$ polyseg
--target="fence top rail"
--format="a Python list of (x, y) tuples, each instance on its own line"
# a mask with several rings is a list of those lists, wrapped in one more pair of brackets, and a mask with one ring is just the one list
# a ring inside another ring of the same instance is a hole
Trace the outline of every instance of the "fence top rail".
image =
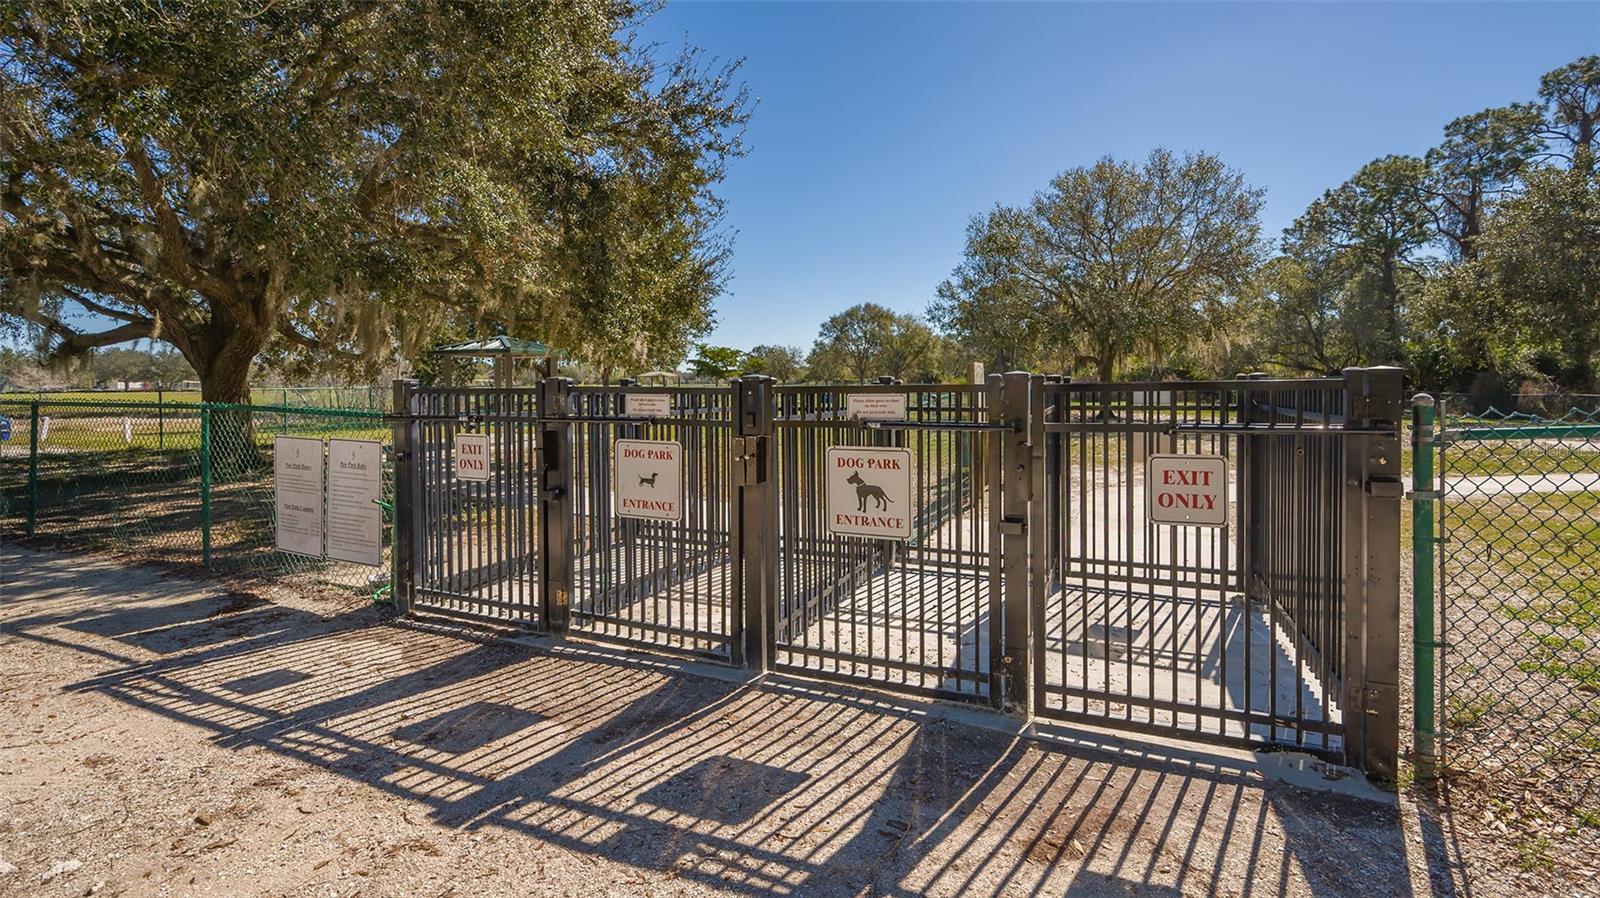
[(386, 413), (375, 409), (355, 409), (302, 406), (238, 404), (207, 402), (168, 402), (158, 403), (131, 401), (69, 400), (22, 400), (0, 399), (0, 407), (30, 409), (36, 405), (41, 409), (60, 408), (93, 410), (142, 411), (147, 413), (179, 411), (245, 411), (255, 413), (315, 415), (334, 417), (355, 417), (382, 420)]
[(679, 386), (667, 385), (588, 385), (573, 385), (570, 390), (571, 395), (603, 396), (608, 395), (643, 394), (682, 396), (731, 396), (733, 392), (733, 385), (683, 385)]
[(988, 395), (988, 384), (959, 383), (941, 384), (904, 383), (900, 384), (874, 384), (776, 384), (774, 390), (779, 396), (846, 394), (917, 394), (964, 393), (980, 395)]
[(1545, 439), (1600, 438), (1600, 423), (1589, 423), (1501, 426), (1480, 426), (1442, 429), (1435, 438), (1440, 442), (1462, 441), (1529, 440)]
[(1308, 378), (1264, 378), (1197, 381), (1193, 380), (1171, 381), (1105, 382), (1047, 381), (1043, 384), (1045, 392), (1098, 392), (1107, 393), (1148, 392), (1245, 391), (1249, 392), (1301, 388), (1343, 388), (1346, 379), (1337, 376)]

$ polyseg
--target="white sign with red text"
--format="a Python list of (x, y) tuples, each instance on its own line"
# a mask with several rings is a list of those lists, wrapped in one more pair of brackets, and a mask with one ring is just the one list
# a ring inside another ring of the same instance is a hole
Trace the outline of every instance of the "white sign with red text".
[(613, 498), (616, 512), (620, 517), (650, 520), (682, 521), (684, 510), (683, 469), (683, 451), (680, 443), (671, 441), (617, 440), (614, 446)]
[(912, 506), (912, 455), (908, 449), (835, 446), (828, 448), (826, 458), (826, 511), (829, 531), (834, 534), (884, 539), (908, 539), (911, 535), (911, 520), (915, 510)]
[(1217, 527), (1225, 525), (1227, 518), (1227, 458), (1217, 455), (1184, 455), (1159, 454), (1148, 457), (1145, 482), (1147, 517), (1151, 523)]
[(485, 481), (489, 480), (490, 460), (489, 435), (480, 433), (456, 433), (454, 440), (454, 451), (455, 472), (458, 480), (473, 481)]

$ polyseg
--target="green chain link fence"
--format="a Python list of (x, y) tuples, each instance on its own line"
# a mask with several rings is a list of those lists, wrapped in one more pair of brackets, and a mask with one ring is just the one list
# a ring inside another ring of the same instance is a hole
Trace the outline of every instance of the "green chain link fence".
[(206, 403), (153, 403), (142, 400), (0, 400), (0, 539), (25, 538), (36, 545), (105, 551), (208, 570), (221, 575), (268, 577), (380, 595), (386, 591), (390, 569), (313, 558), (276, 550), (272, 453), (276, 435), (373, 440), (384, 443), (384, 505), (393, 507), (389, 428), (380, 410)]
[(1477, 406), (1465, 397), (1445, 396), (1436, 404), (1420, 396), (1414, 411), (1414, 530), (1417, 655), (1417, 754), (1452, 772), (1482, 775), (1541, 790), (1585, 814), (1600, 809), (1600, 396), (1521, 397), (1506, 408)]

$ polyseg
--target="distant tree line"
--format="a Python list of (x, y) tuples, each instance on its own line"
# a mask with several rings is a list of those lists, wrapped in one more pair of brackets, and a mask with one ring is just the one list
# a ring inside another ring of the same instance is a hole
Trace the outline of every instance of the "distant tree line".
[(1021, 367), (1097, 378), (1231, 375), (1252, 369), (1289, 374), (1327, 374), (1355, 365), (1401, 364), (1419, 386), (1494, 393), (1528, 381), (1554, 388), (1593, 392), (1600, 344), (1600, 173), (1595, 159), (1600, 122), (1600, 56), (1587, 56), (1542, 77), (1536, 100), (1478, 112), (1449, 122), (1440, 143), (1420, 157), (1396, 155), (1376, 159), (1315, 201), (1271, 246), (1260, 239), (1261, 192), (1211, 154), (1156, 151), (1140, 164), (1109, 159), (1064, 172), (1023, 206), (998, 206), (970, 222), (963, 260), (938, 290), (928, 316), (955, 345), (996, 367)]

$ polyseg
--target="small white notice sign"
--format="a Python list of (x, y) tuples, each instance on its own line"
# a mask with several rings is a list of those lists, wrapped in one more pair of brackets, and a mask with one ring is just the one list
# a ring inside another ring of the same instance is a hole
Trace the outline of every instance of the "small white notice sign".
[(911, 537), (912, 497), (912, 455), (908, 449), (835, 446), (828, 448), (826, 458), (826, 510), (829, 531), (833, 534), (885, 539), (905, 539)]
[(276, 436), (274, 446), (274, 474), (276, 547), (280, 550), (319, 558), (323, 556), (323, 482), (324, 468), (322, 439)]
[(847, 393), (846, 402), (847, 417), (858, 420), (905, 420), (907, 415), (907, 394), (901, 393)]
[(1225, 525), (1227, 518), (1227, 458), (1219, 455), (1189, 455), (1155, 454), (1147, 460), (1145, 488), (1147, 516), (1151, 523), (1218, 527)]
[(382, 565), (382, 507), (378, 504), (382, 494), (382, 446), (376, 441), (329, 439), (327, 457), (327, 522), (326, 551), (329, 558), (374, 566)]
[(454, 469), (458, 480), (473, 481), (485, 481), (489, 480), (490, 461), (489, 438), (487, 434), (477, 433), (456, 433), (454, 440)]
[(662, 418), (669, 417), (671, 413), (672, 401), (671, 395), (662, 393), (626, 393), (624, 416), (644, 418)]
[(616, 512), (620, 517), (650, 520), (677, 521), (682, 519), (684, 511), (683, 468), (683, 451), (680, 443), (671, 441), (617, 440), (614, 445), (613, 497)]

